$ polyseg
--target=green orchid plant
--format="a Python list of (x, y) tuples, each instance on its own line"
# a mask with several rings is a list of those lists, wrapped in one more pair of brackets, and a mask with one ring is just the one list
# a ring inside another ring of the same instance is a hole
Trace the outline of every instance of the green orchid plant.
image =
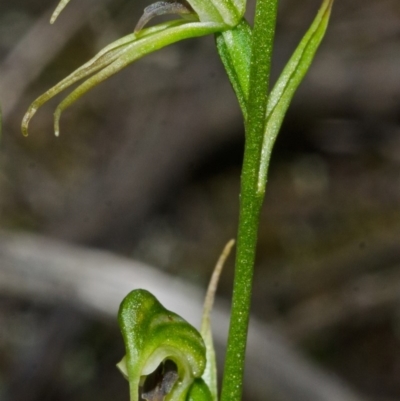
[[(273, 88), (269, 92), (269, 82), (276, 22), (278, 0), (257, 0), (253, 28), (244, 19), (246, 5), (244, 0), (162, 0), (147, 7), (133, 32), (109, 45), (86, 63), (34, 101), (22, 120), (22, 133), (27, 136), (29, 122), (40, 106), (68, 87), (83, 80), (57, 107), (54, 114), (54, 132), (59, 136), (59, 122), (62, 112), (92, 88), (143, 56), (181, 40), (211, 34), (215, 35), (217, 49), (241, 108), (244, 120), (245, 144), (241, 181), (239, 219), (231, 318), (220, 401), (241, 401), (244, 365), (255, 255), (261, 208), (264, 198), (271, 152), (285, 115), (296, 90), (303, 79), (325, 34), (334, 0), (323, 0), (317, 15), (287, 63)], [(220, 266), (213, 276), (208, 294), (200, 333), (176, 314), (165, 309), (152, 294), (143, 289), (135, 290), (126, 297), (120, 306), (119, 319), (127, 354), (117, 366), (129, 381), (131, 401), (142, 399), (150, 401), (218, 401), (215, 359), (209, 318), (217, 281), (220, 271)], [(162, 14), (176, 14), (181, 18), (144, 28), (151, 19)], [(51, 19), (52, 24), (70, 0), (61, 0)], [(226, 258), (226, 249), (221, 259)]]

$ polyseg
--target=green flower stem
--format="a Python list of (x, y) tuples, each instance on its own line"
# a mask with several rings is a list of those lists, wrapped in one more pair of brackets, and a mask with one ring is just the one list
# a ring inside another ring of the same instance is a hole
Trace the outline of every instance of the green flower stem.
[(230, 325), (221, 397), (221, 401), (240, 401), (242, 394), (244, 365), (251, 297), (254, 265), (260, 212), (266, 188), (258, 188), (258, 178), (261, 162), (261, 156), (264, 132), (268, 88), (277, 10), (277, 0), (257, 0), (253, 32), (252, 53), (251, 58), (248, 109), (248, 116), (245, 127), (246, 135), (244, 158), (242, 170), (239, 221), (235, 274)]

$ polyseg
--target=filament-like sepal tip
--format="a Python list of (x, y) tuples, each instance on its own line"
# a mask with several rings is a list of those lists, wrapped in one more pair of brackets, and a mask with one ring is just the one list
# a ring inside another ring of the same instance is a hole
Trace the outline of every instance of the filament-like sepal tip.
[(53, 24), (56, 20), (60, 14), (69, 2), (71, 0), (61, 0), (53, 13), (50, 20), (50, 24)]
[(57, 137), (59, 137), (60, 131), (59, 123), (61, 115), (61, 110), (58, 108), (57, 108), (54, 114), (54, 135)]
[(28, 135), (28, 126), (30, 121), (36, 112), (37, 110), (37, 108), (31, 106), (25, 114), (23, 118), (21, 127), (22, 133), (26, 138)]

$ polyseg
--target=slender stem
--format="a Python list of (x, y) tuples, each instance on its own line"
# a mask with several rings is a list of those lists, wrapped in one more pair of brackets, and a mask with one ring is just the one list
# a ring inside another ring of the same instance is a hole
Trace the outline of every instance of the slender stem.
[(241, 180), (241, 191), (235, 274), (230, 327), (229, 332), (221, 397), (221, 401), (240, 401), (242, 395), (244, 366), (251, 298), (253, 274), (260, 212), (266, 188), (259, 189), (257, 183), (260, 166), (262, 145), (264, 130), (269, 79), (277, 10), (277, 0), (257, 0), (253, 34), (249, 89), (248, 112), (248, 117), (246, 125), (246, 138)]

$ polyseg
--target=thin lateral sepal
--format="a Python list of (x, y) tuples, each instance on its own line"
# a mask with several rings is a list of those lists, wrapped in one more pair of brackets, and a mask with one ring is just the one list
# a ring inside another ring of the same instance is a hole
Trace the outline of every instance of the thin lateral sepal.
[(217, 28), (212, 24), (195, 22), (197, 23), (185, 23), (176, 27), (161, 31), (157, 35), (147, 36), (140, 40), (131, 44), (129, 49), (123, 56), (118, 58), (111, 64), (88, 79), (67, 96), (57, 107), (54, 114), (54, 131), (56, 136), (59, 136), (59, 123), (62, 112), (69, 107), (91, 89), (132, 63), (142, 57), (161, 48), (178, 41), (215, 32)]
[(220, 276), (222, 272), (225, 263), (235, 243), (235, 240), (231, 239), (225, 246), (215, 266), (206, 294), (203, 310), (201, 329), (201, 334), (205, 342), (207, 362), (205, 370), (202, 377), (208, 386), (214, 401), (217, 401), (218, 394), (217, 383), (217, 376), (216, 357), (213, 342), (210, 317), (213, 307), (217, 288)]
[(285, 67), (269, 96), (267, 108), (265, 128), (258, 182), (258, 192), (264, 191), (267, 178), (268, 168), (272, 149), (286, 113), (294, 94), (308, 71), (311, 65), (316, 52), (325, 34), (334, 0), (324, 0), (315, 18)]
[(70, 1), (71, 0), (61, 0), (57, 6), (51, 17), (50, 22), (52, 24), (54, 23), (60, 14), (64, 9)]
[(145, 29), (137, 34), (131, 34), (117, 41), (110, 45), (91, 60), (71, 74), (33, 102), (24, 116), (22, 123), (22, 132), (26, 137), (28, 133), (28, 125), (31, 119), (38, 109), (42, 105), (62, 91), (76, 82), (94, 73), (94, 75), (86, 80), (60, 103), (55, 113), (55, 134), (59, 135), (58, 122), (61, 112), (71, 105), (90, 89), (107, 78), (119, 71), (126, 66), (149, 53), (181, 40), (205, 35), (219, 31), (225, 27), (213, 23), (187, 22), (183, 20), (176, 20), (150, 28)]
[(76, 70), (40, 96), (30, 105), (22, 121), (22, 132), (24, 136), (28, 136), (28, 126), (30, 121), (38, 109), (48, 101), (61, 92), (80, 80), (95, 73), (115, 61), (123, 52), (127, 50), (127, 46), (138, 37), (134, 34), (130, 34), (125, 37), (120, 39), (106, 47), (90, 60)]

